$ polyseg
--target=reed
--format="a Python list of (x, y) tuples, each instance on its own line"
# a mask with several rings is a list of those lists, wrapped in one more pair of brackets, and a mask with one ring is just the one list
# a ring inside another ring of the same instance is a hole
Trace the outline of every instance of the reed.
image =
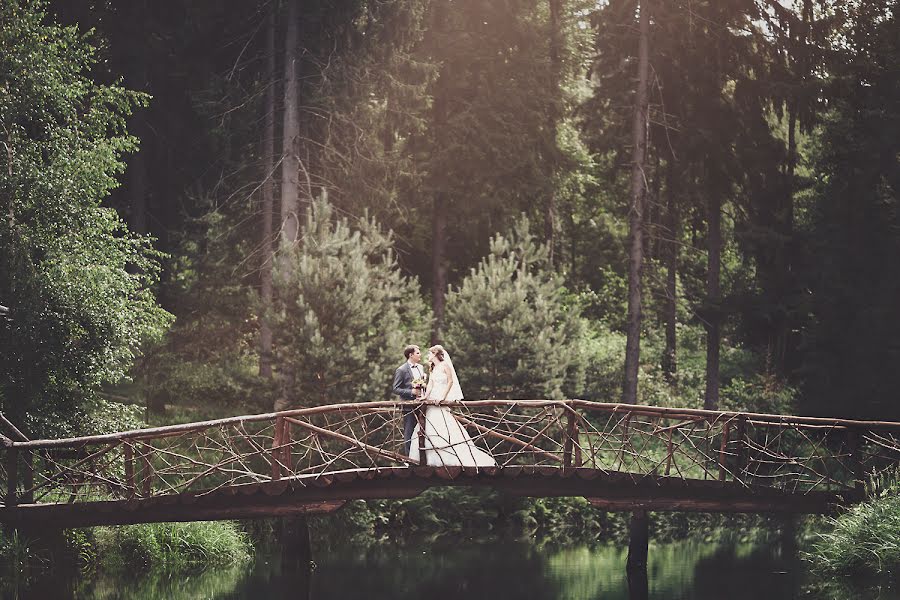
[(252, 547), (249, 537), (236, 523), (227, 521), (201, 521), (188, 523), (155, 523), (113, 527), (103, 527), (96, 530), (98, 555), (103, 563), (112, 566), (147, 568), (162, 566), (175, 569), (241, 563), (250, 559)]

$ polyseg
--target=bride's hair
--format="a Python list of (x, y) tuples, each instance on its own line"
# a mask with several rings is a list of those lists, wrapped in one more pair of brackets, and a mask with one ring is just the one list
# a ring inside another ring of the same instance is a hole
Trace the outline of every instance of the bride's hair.
[(433, 345), (429, 350), (439, 361), (443, 362), (445, 354), (444, 348), (440, 345)]

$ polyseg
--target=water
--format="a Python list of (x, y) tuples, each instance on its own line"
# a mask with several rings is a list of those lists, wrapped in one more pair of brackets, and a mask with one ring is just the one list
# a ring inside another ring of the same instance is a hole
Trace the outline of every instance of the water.
[(277, 549), (259, 550), (253, 564), (217, 569), (188, 575), (159, 572), (40, 577), (20, 586), (5, 586), (5, 597), (50, 600), (54, 598), (159, 600), (228, 599), (232, 600), (331, 599), (499, 600), (509, 598), (520, 600), (786, 600), (802, 599), (853, 600), (899, 600), (898, 594), (871, 586), (866, 589), (832, 587), (823, 591), (796, 559), (784, 559), (776, 546), (695, 541), (651, 545), (647, 577), (629, 581), (625, 575), (625, 549), (611, 545), (560, 547), (507, 539), (477, 539), (462, 537), (362, 545), (347, 543), (316, 550), (315, 567), (310, 573), (302, 564), (282, 559)]

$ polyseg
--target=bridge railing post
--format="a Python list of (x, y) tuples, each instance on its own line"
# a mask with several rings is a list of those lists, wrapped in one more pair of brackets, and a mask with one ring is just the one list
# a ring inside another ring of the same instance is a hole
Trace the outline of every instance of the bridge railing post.
[(719, 462), (719, 471), (718, 480), (723, 483), (726, 480), (727, 472), (727, 462), (729, 437), (731, 425), (731, 421), (729, 418), (724, 425), (720, 446), (718, 464)]
[(6, 497), (6, 508), (14, 508), (18, 502), (17, 488), (18, 482), (18, 450), (13, 446), (7, 448), (6, 455), (7, 484)]
[(134, 459), (134, 448), (131, 442), (126, 439), (124, 447), (124, 467), (125, 475), (126, 497), (129, 498), (133, 498), (136, 494), (135, 478)]
[(563, 461), (564, 469), (569, 469), (573, 467), (580, 468), (582, 465), (582, 454), (579, 442), (579, 426), (580, 416), (573, 411), (568, 412), (567, 426), (565, 432), (563, 451)]
[(273, 443), (271, 452), (272, 480), (279, 480), (282, 475), (282, 463), (283, 451), (282, 447), (284, 435), (285, 423), (283, 416), (276, 416), (274, 428)]

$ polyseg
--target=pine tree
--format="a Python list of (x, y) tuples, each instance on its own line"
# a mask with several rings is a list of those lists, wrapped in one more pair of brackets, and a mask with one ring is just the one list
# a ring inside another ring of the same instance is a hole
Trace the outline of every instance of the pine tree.
[(447, 296), (447, 348), (454, 357), (466, 396), (472, 398), (496, 397), (515, 398), (533, 397), (546, 398), (562, 398), (564, 394), (580, 391), (584, 378), (584, 369), (579, 358), (578, 341), (583, 332), (583, 323), (578, 310), (566, 305), (561, 281), (550, 267), (548, 246), (539, 243), (529, 230), (529, 222), (523, 216), (509, 236), (497, 235), (490, 240), (490, 252), (470, 273), (456, 290), (451, 290)]
[(274, 364), (280, 372), (289, 371), (292, 375), (288, 401), (295, 406), (383, 399), (389, 390), (394, 367), (402, 361), (402, 349), (406, 344), (424, 339), (429, 314), (419, 293), (417, 282), (401, 274), (393, 250), (393, 235), (382, 231), (374, 220), (366, 217), (352, 223), (346, 218), (335, 218), (333, 207), (321, 198), (306, 210), (304, 226), (297, 244), (284, 250), (284, 261), (276, 261), (274, 316)]

